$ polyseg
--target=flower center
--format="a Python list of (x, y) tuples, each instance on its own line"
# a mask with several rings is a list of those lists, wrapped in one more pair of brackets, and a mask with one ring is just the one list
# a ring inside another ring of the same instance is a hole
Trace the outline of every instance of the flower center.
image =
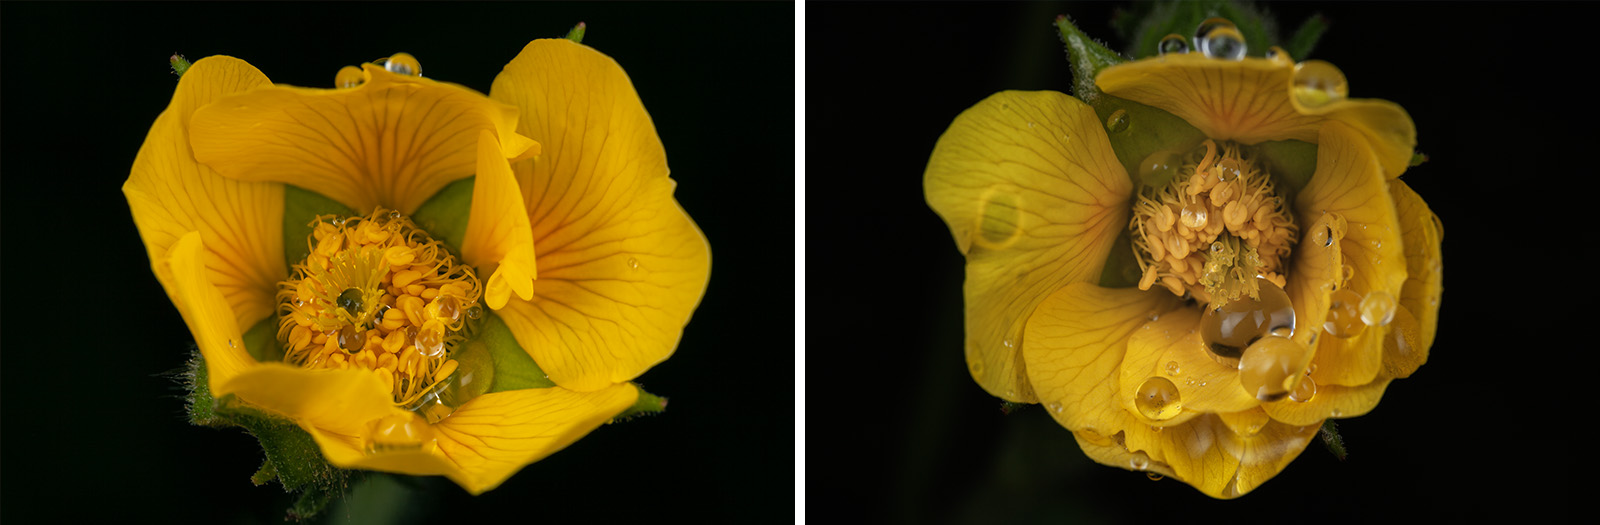
[(396, 404), (419, 412), (432, 422), (447, 416), (454, 407), (442, 406), (438, 398), (443, 389), (461, 381), (460, 347), (484, 313), (479, 303), (483, 289), (472, 268), (457, 261), (447, 248), (399, 213), (379, 208), (369, 215), (345, 218), (331, 215), (317, 217), (311, 224), (310, 253), (295, 268), (289, 279), (279, 283), (279, 341), (285, 346), (285, 362), (313, 369), (370, 369), (390, 390)]
[(1134, 207), (1130, 228), (1133, 232), (1134, 251), (1143, 273), (1139, 288), (1145, 290), (1158, 283), (1178, 296), (1188, 295), (1215, 308), (1243, 297), (1259, 299), (1258, 276), (1282, 288), (1286, 283), (1283, 271), (1298, 229), (1283, 199), (1277, 195), (1271, 177), (1242, 145), (1205, 140), (1203, 151), (1198, 148), (1186, 155), (1171, 182), (1161, 187), (1146, 187)]

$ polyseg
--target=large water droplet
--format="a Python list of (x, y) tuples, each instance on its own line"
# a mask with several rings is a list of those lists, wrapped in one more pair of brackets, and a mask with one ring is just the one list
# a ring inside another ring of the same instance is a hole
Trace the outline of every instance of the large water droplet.
[(1142, 471), (1148, 468), (1148, 459), (1145, 455), (1135, 454), (1130, 459), (1130, 467), (1135, 470)]
[(1215, 30), (1219, 28), (1232, 28), (1237, 29), (1237, 26), (1227, 18), (1219, 17), (1211, 17), (1206, 19), (1197, 25), (1193, 38), (1197, 43), (1201, 41)]
[(1315, 396), (1317, 389), (1316, 384), (1312, 377), (1307, 373), (1301, 379), (1299, 384), (1294, 390), (1289, 393), (1289, 398), (1297, 402), (1307, 402)]
[(1320, 60), (1309, 60), (1297, 64), (1294, 69), (1292, 85), (1292, 96), (1303, 106), (1310, 108), (1320, 107), (1343, 100), (1348, 97), (1348, 84), (1342, 71), (1330, 63)]
[(1160, 377), (1151, 377), (1143, 382), (1136, 393), (1135, 404), (1140, 413), (1149, 419), (1158, 421), (1172, 418), (1181, 413), (1182, 406), (1179, 392), (1176, 386), (1170, 380)]
[(1241, 358), (1239, 379), (1246, 392), (1260, 400), (1267, 402), (1276, 401), (1286, 396), (1297, 386), (1296, 381), (1304, 377), (1303, 371), (1311, 355), (1306, 347), (1290, 339), (1277, 336), (1267, 336), (1250, 345)]
[(1364, 330), (1365, 326), (1361, 321), (1361, 315), (1359, 307), (1362, 301), (1362, 297), (1350, 289), (1340, 289), (1330, 294), (1330, 306), (1324, 325), (1324, 331), (1340, 338), (1349, 338), (1357, 336)]
[(364, 81), (364, 76), (361, 69), (355, 66), (345, 66), (337, 72), (335, 80), (335, 86), (339, 88), (352, 88), (361, 85)]
[(1128, 116), (1125, 110), (1121, 109), (1117, 109), (1106, 119), (1106, 127), (1109, 132), (1114, 133), (1119, 133), (1127, 130), (1129, 126)]
[(1186, 226), (1192, 230), (1198, 230), (1204, 228), (1208, 222), (1208, 207), (1200, 201), (1196, 201), (1187, 204), (1182, 208), (1180, 216), (1180, 221)]
[(414, 57), (406, 53), (396, 53), (387, 59), (385, 65), (385, 69), (390, 72), (402, 75), (416, 76), (420, 76), (421, 71), (420, 62)]
[(1006, 188), (990, 188), (980, 197), (979, 212), (981, 219), (979, 226), (979, 243), (991, 249), (1005, 248), (1020, 235), (1021, 227), (1020, 198)]
[(1230, 25), (1216, 27), (1199, 40), (1199, 48), (1206, 57), (1235, 61), (1242, 60), (1247, 52), (1247, 46), (1243, 35), (1234, 27)]
[(1220, 308), (1207, 308), (1202, 320), (1201, 335), (1211, 353), (1225, 365), (1235, 365), (1237, 360), (1248, 346), (1257, 339), (1271, 334), (1274, 330), (1287, 329), (1292, 333), (1295, 327), (1295, 313), (1289, 298), (1282, 288), (1263, 278), (1257, 277), (1256, 281), (1259, 291), (1259, 300), (1244, 296), (1229, 302)]
[(1397, 306), (1397, 302), (1392, 295), (1385, 291), (1379, 290), (1370, 293), (1361, 300), (1359, 307), (1362, 322), (1368, 326), (1386, 326), (1392, 321)]
[(489, 355), (486, 347), (481, 342), (473, 342), (458, 347), (450, 355), (451, 360), (456, 363), (456, 368), (405, 408), (422, 416), (430, 423), (436, 423), (451, 415), (454, 411), (473, 399), (487, 392), (493, 380), (494, 371), (492, 359)]
[(374, 453), (403, 450), (416, 450), (421, 448), (428, 442), (434, 439), (434, 432), (432, 426), (418, 416), (410, 413), (388, 415), (373, 421), (369, 429), (367, 452)]
[(1170, 34), (1162, 38), (1158, 45), (1158, 54), (1160, 55), (1188, 53), (1189, 49), (1188, 40), (1183, 36), (1176, 34)]

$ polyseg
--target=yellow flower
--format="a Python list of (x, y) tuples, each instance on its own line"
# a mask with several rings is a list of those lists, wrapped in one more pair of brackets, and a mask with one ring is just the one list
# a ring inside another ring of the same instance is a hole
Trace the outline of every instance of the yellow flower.
[[(926, 200), (949, 226), (966, 260), (966, 355), (973, 378), (989, 393), (1013, 402), (1040, 403), (1101, 464), (1176, 478), (1216, 498), (1237, 498), (1278, 473), (1303, 450), (1325, 419), (1363, 415), (1375, 406), (1391, 379), (1407, 377), (1425, 361), (1434, 336), (1442, 276), (1439, 220), (1400, 177), (1414, 154), (1415, 128), (1402, 108), (1387, 101), (1347, 99), (1343, 73), (1321, 61), (1295, 64), (1279, 49), (1265, 58), (1226, 59), (1198, 53), (1172, 54), (1110, 66), (1093, 78), (1100, 91), (1125, 107), (1181, 117), (1180, 129), (1145, 126), (1124, 110), (1101, 114), (1083, 101), (1055, 92), (1001, 92), (962, 113), (939, 140), (925, 173)], [(1163, 146), (1148, 155), (1120, 161), (1111, 137), (1124, 132)]]
[[(675, 200), (662, 144), (628, 77), (611, 58), (569, 40), (539, 40), (528, 44), (494, 81), (490, 95), (421, 77), (420, 64), (406, 54), (338, 72), (335, 90), (275, 85), (246, 61), (220, 56), (197, 61), (181, 79), (169, 107), (155, 122), (123, 188), (157, 276), (196, 338), (211, 394), (287, 418), (311, 435), (327, 460), (337, 467), (448, 477), (473, 494), (491, 491), (523, 466), (557, 451), (632, 406), (640, 394), (630, 380), (671, 355), (708, 282), (710, 246)], [(515, 359), (492, 350), (520, 347), (537, 367), (508, 368)]]

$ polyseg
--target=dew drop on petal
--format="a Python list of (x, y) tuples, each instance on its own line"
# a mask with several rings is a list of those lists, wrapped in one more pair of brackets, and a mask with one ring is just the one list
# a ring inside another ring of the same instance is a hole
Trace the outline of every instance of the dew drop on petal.
[(1392, 295), (1385, 291), (1379, 290), (1370, 293), (1361, 300), (1359, 305), (1361, 321), (1368, 326), (1386, 326), (1392, 321), (1397, 307), (1397, 303)]
[(1271, 46), (1265, 54), (1265, 58), (1276, 63), (1281, 63), (1286, 64), (1292, 62), (1292, 58), (1289, 55), (1286, 50), (1278, 46)]
[(1199, 40), (1198, 46), (1204, 55), (1211, 58), (1234, 61), (1242, 60), (1247, 52), (1247, 46), (1243, 35), (1234, 26), (1217, 26)]
[(1129, 126), (1128, 116), (1126, 111), (1122, 109), (1117, 109), (1106, 119), (1106, 127), (1109, 132), (1114, 133), (1119, 133), (1127, 130)]
[(1311, 356), (1310, 351), (1304, 346), (1290, 339), (1276, 336), (1269, 336), (1252, 343), (1245, 351), (1241, 359), (1239, 381), (1247, 393), (1264, 402), (1276, 401), (1288, 395), (1296, 386), (1296, 380), (1303, 378), (1303, 371)]
[(1135, 454), (1130, 459), (1130, 467), (1134, 470), (1142, 471), (1148, 468), (1148, 458), (1140, 454)]
[(1365, 327), (1361, 319), (1361, 313), (1359, 306), (1363, 301), (1362, 297), (1350, 289), (1340, 289), (1330, 294), (1330, 306), (1323, 327), (1325, 331), (1339, 338), (1348, 338), (1355, 337), (1361, 334)]
[(1259, 300), (1245, 296), (1228, 303), (1219, 308), (1207, 308), (1201, 322), (1201, 336), (1211, 354), (1224, 365), (1237, 366), (1236, 360), (1241, 356), (1245, 348), (1259, 338), (1270, 335), (1275, 331), (1286, 329), (1292, 333), (1295, 327), (1295, 315), (1293, 306), (1286, 292), (1271, 281), (1258, 277)]
[(1170, 34), (1162, 38), (1158, 45), (1158, 55), (1177, 54), (1181, 54), (1189, 52), (1189, 46), (1186, 38), (1177, 34)]
[(1302, 378), (1296, 388), (1289, 393), (1289, 398), (1294, 401), (1299, 402), (1307, 402), (1315, 396), (1317, 390), (1316, 383), (1308, 373)]
[(361, 85), (364, 81), (364, 76), (361, 69), (355, 66), (345, 66), (337, 72), (334, 85), (338, 88), (352, 88)]
[(1135, 404), (1141, 414), (1150, 419), (1159, 421), (1169, 419), (1179, 414), (1182, 409), (1180, 395), (1178, 389), (1170, 380), (1160, 377), (1152, 377), (1145, 380), (1136, 392)]
[(1179, 365), (1176, 361), (1170, 361), (1166, 364), (1165, 368), (1168, 375), (1173, 377), (1180, 375), (1181, 369)]
[(387, 71), (401, 75), (420, 76), (421, 71), (420, 62), (414, 57), (406, 53), (396, 53), (387, 59), (384, 67)]
[(1315, 108), (1341, 101), (1348, 97), (1348, 84), (1342, 71), (1330, 63), (1320, 60), (1308, 60), (1295, 65), (1292, 83), (1292, 95), (1303, 107)]
[(1156, 472), (1146, 472), (1146, 476), (1148, 480), (1155, 481), (1160, 481), (1165, 477), (1161, 474)]

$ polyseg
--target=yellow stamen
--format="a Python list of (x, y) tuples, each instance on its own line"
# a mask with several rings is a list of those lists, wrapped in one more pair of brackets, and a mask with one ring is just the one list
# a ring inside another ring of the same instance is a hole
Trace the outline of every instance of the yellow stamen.
[(286, 350), (285, 361), (308, 368), (356, 368), (374, 370), (390, 390), (396, 405), (409, 406), (451, 375), (447, 364), (454, 349), (469, 336), (470, 326), (462, 311), (477, 308), (483, 289), (473, 269), (461, 263), (442, 245), (395, 211), (380, 209), (365, 217), (320, 216), (312, 222), (313, 234), (307, 242), (313, 251), (295, 268), (291, 278), (279, 284), (279, 340)]
[(1259, 276), (1282, 286), (1287, 258), (1298, 228), (1276, 191), (1270, 174), (1264, 171), (1247, 149), (1237, 144), (1206, 141), (1203, 150), (1190, 151), (1172, 182), (1161, 188), (1146, 188), (1135, 205), (1131, 224), (1135, 254), (1143, 274), (1139, 289), (1148, 289), (1158, 282), (1179, 296), (1188, 295), (1217, 306), (1244, 296), (1256, 297), (1255, 277)]

